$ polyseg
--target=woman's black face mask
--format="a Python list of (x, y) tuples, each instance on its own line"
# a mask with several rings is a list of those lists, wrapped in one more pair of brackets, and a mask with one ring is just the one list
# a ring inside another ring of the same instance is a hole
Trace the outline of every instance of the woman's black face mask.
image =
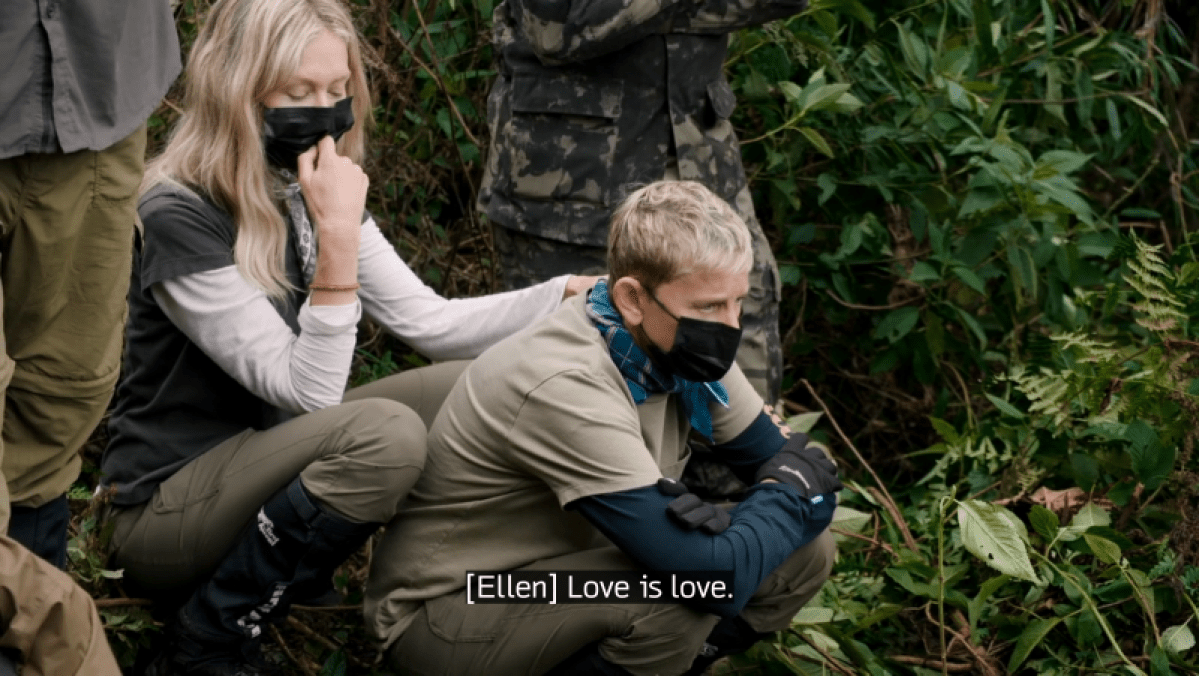
[(720, 380), (728, 371), (734, 362), (742, 333), (742, 327), (735, 328), (721, 322), (705, 321), (687, 317), (676, 317), (650, 292), (651, 298), (670, 316), (677, 322), (674, 344), (669, 351), (663, 351), (649, 340), (649, 355), (656, 365), (679, 377), (692, 382), (710, 382)]
[(331, 107), (294, 107), (266, 108), (263, 114), (263, 134), (266, 155), (271, 165), (296, 172), (298, 156), (316, 144), (326, 135), (330, 136), (336, 141), (353, 126), (352, 97), (346, 97)]

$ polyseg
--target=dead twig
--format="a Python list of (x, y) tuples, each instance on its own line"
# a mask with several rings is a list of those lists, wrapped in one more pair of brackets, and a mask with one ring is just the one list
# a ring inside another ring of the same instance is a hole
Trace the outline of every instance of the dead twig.
[(305, 676), (317, 676), (316, 672), (312, 668), (312, 667), (295, 655), (288, 646), (282, 635), (276, 626), (271, 625), (270, 629), (275, 640), (283, 651), (287, 658), (292, 662), (303, 672)]
[(106, 598), (102, 599), (96, 599), (94, 603), (97, 608), (123, 607), (132, 606), (151, 606), (155, 603), (152, 599), (139, 598)]
[[(345, 647), (320, 634), (295, 617), (289, 615), (286, 620), (289, 627), (294, 628), (307, 637), (321, 644), (328, 649), (337, 652)], [(369, 669), (370, 665), (364, 662), (347, 652), (343, 651), (348, 661), (356, 667), (363, 669)]]
[(882, 503), (895, 521), (896, 525), (900, 530), (909, 549), (915, 552), (919, 550), (909, 528), (898, 509), (894, 500), (879, 476), (865, 459), (857, 448), (840, 427), (828, 406), (816, 392), (805, 377), (801, 382), (821, 407), (839, 436), (855, 455), (861, 465), (870, 473), (879, 489), (871, 489), (871, 493)]
[(877, 311), (890, 310), (904, 307), (923, 300), (923, 296), (914, 296), (910, 298), (894, 302), (887, 305), (877, 306), (862, 305), (848, 302), (841, 299), (830, 289), (825, 291), (829, 297), (839, 304), (847, 308), (852, 309), (870, 311)]
[(883, 542), (876, 538), (872, 538), (856, 533), (851, 532), (837, 527), (830, 527), (830, 531), (836, 534), (866, 542), (870, 544), (874, 548), (880, 548), (886, 551), (897, 559), (898, 557), (893, 548), (887, 543)]
[(898, 655), (900, 656), (889, 656), (887, 659), (904, 664), (924, 667), (932, 669), (937, 669), (954, 673), (966, 673), (974, 670), (974, 665), (970, 664), (943, 662), (937, 659)]

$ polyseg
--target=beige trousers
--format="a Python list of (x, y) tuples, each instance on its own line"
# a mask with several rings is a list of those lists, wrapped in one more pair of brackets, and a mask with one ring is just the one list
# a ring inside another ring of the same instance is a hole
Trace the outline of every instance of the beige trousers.
[(9, 501), (35, 508), (65, 493), (78, 476), (81, 462), (78, 453), (105, 412), (118, 377), (132, 255), (137, 189), (142, 178), (146, 136), (145, 126), (104, 151), (23, 155), (0, 160), (0, 281), (3, 316), (0, 349), (0, 413), (4, 413), (0, 464), (8, 487), (0, 481), (0, 526), (7, 525)]
[(184, 591), (208, 577), (264, 502), (298, 476), (307, 490), (320, 504), (348, 520), (365, 523), (389, 521), (423, 470), (426, 446), (426, 430), (468, 361), (454, 361), (406, 371), (347, 392), (343, 404), (308, 413), (264, 431), (247, 430), (205, 452), (159, 485), (149, 502), (130, 507), (113, 507), (108, 518), (115, 525), (111, 545), (115, 566), (125, 569), (125, 577), (144, 592)]
[(0, 647), (21, 651), (21, 676), (121, 676), (104, 633), (104, 629), (91, 598), (68, 575), (35, 555), (10, 538), (0, 536)]

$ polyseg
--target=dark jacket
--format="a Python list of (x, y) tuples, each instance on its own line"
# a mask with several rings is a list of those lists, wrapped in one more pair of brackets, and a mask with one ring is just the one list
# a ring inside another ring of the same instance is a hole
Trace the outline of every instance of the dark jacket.
[(676, 163), (680, 179), (699, 181), (730, 203), (747, 182), (736, 137), (729, 120), (736, 100), (722, 70), (730, 31), (793, 14), (804, 9), (807, 0), (708, 0), (700, 3), (674, 0), (606, 0), (582, 2), (563, 0), (505, 0), (494, 12), (494, 40), (499, 72), (487, 104), (492, 140), (478, 204), (491, 220), (505, 227), (556, 240), (595, 246), (606, 246), (608, 216), (629, 188), (663, 178), (667, 167)]

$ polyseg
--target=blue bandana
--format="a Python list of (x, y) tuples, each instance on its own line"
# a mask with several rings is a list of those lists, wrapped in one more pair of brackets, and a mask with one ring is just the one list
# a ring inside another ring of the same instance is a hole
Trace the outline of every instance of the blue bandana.
[(729, 403), (727, 391), (719, 381), (696, 383), (665, 372), (655, 366), (643, 350), (636, 345), (630, 332), (625, 328), (621, 317), (611, 302), (606, 281), (600, 279), (590, 293), (585, 308), (587, 315), (600, 331), (608, 345), (611, 358), (624, 377), (635, 403), (641, 405), (651, 393), (681, 393), (685, 411), (693, 428), (711, 441), (713, 432), (710, 406), (713, 401), (728, 409)]

